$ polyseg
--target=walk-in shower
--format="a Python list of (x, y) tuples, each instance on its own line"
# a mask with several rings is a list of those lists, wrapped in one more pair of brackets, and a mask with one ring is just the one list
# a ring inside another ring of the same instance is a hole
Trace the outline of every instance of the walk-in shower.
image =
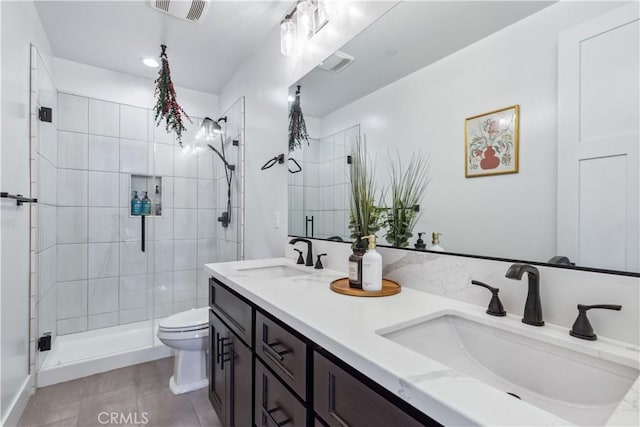
[[(55, 88), (43, 62), (32, 65), (34, 92), (53, 90), (53, 123), (39, 123), (34, 139), (32, 180), (43, 203), (37, 207), (37, 219), (33, 225), (36, 238), (34, 288), (36, 304), (32, 316), (35, 327), (31, 340), (38, 386), (45, 385), (168, 355), (171, 351), (156, 338), (158, 320), (177, 312), (208, 305), (208, 279), (203, 268), (204, 264), (242, 259), (244, 148), (244, 100), (240, 99), (224, 112), (223, 132), (211, 144), (216, 150), (199, 145), (195, 137), (201, 120), (193, 117), (184, 139), (188, 149), (181, 148), (172, 135), (154, 126), (152, 110), (79, 93), (64, 93)], [(146, 195), (153, 207), (145, 219), (145, 248), (143, 252), (141, 222), (132, 210), (132, 191), (138, 191), (142, 200)], [(34, 348), (38, 338), (48, 333), (52, 336), (52, 350), (39, 352)], [(227, 216), (226, 227), (221, 227), (216, 219)]]

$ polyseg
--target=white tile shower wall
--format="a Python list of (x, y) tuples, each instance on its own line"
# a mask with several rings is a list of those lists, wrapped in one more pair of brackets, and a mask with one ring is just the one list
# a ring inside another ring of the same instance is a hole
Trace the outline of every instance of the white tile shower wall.
[[(222, 259), (236, 259), (238, 254), (236, 219), (241, 217), (236, 207), (232, 224), (221, 236), (223, 243), (215, 241), (220, 225), (216, 220), (226, 204), (226, 185), (222, 186), (224, 172), (220, 159), (209, 150), (186, 150), (177, 146), (172, 135), (167, 135), (163, 128), (153, 127), (152, 112), (147, 109), (79, 96), (59, 93), (65, 108), (59, 113), (76, 117), (65, 117), (65, 129), (58, 132), (63, 143), (56, 153), (62, 161), (58, 166), (57, 251), (52, 252), (59, 265), (57, 293), (58, 297), (57, 325), (61, 333), (73, 333), (81, 330), (104, 327), (167, 315), (180, 310), (206, 304), (207, 277), (200, 274), (201, 264), (218, 261), (218, 246), (228, 252)], [(146, 252), (141, 252), (141, 233), (140, 218), (130, 216), (130, 173), (158, 175), (162, 177), (163, 216), (147, 218)], [(231, 139), (225, 146), (230, 163), (239, 163), (238, 148), (232, 146)], [(190, 136), (200, 120), (194, 118), (188, 128)], [(233, 207), (240, 205), (234, 192)], [(229, 123), (233, 124), (234, 114), (229, 114)], [(51, 257), (42, 256), (42, 262), (48, 262)], [(193, 139), (186, 138), (185, 146)], [(52, 167), (54, 177), (57, 168)]]
[[(527, 294), (526, 280), (520, 281), (505, 278), (505, 273), (511, 264), (507, 262), (426, 252), (379, 247), (383, 260), (383, 276), (399, 282), (403, 286), (434, 294), (456, 299), (484, 307), (488, 305), (490, 298), (486, 290), (470, 284), (471, 279), (482, 281), (500, 289), (500, 297), (507, 313), (522, 316)], [(598, 336), (640, 344), (640, 277), (590, 272), (571, 269), (537, 266), (540, 273), (540, 288), (544, 319), (548, 323), (563, 326), (570, 329), (577, 315), (576, 304), (622, 304), (623, 310), (614, 313), (603, 310), (590, 312), (589, 318)], [(328, 268), (347, 272), (350, 251), (350, 244), (313, 240), (314, 253), (327, 252), (324, 265)], [(296, 259), (292, 245), (286, 244), (285, 249), (287, 258)]]

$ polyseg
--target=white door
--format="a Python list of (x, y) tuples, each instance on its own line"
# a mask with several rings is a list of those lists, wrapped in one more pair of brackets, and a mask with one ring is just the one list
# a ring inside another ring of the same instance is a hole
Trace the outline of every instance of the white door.
[(562, 33), (559, 40), (558, 121), (558, 254), (567, 256), (578, 265), (598, 268), (640, 271), (640, 208), (640, 176), (639, 135), (640, 109), (639, 4), (635, 3), (614, 10)]

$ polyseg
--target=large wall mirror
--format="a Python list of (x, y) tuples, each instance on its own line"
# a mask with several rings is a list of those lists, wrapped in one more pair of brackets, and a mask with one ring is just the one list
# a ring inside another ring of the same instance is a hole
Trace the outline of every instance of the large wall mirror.
[[(419, 204), (418, 217), (408, 247), (413, 248), (420, 231), (429, 249), (433, 232), (441, 233), (440, 245), (446, 252), (544, 263), (561, 254), (580, 267), (629, 272), (640, 272), (639, 165), (639, 20), (611, 29), (606, 28), (607, 15), (631, 4), (623, 2), (550, 2), (528, 1), (408, 2), (401, 2), (288, 89), (292, 97), (298, 88), (310, 142), (289, 152), (303, 170), (289, 174), (289, 235), (350, 241), (349, 226), (351, 167), (349, 162), (355, 140), (360, 140), (366, 149), (368, 161), (374, 166), (377, 188), (386, 188), (386, 195), (375, 202), (380, 206), (390, 206), (390, 161), (399, 158), (404, 165), (421, 153), (429, 157), (427, 190)], [(511, 125), (509, 147), (494, 145), (495, 150), (466, 146), (476, 135), (490, 139)], [(508, 154), (518, 160), (517, 170), (496, 175), (490, 158)], [(518, 105), (518, 128), (513, 121), (513, 107), (502, 116), (487, 113)], [(384, 228), (377, 233), (380, 244), (387, 244)], [(472, 167), (480, 168), (477, 175), (467, 173)]]

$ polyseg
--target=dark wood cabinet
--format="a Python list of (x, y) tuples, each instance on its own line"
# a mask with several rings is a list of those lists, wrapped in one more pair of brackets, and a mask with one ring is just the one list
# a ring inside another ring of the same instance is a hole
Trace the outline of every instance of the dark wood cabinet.
[(277, 427), (281, 426), (304, 427), (308, 425), (306, 408), (297, 398), (294, 394), (287, 389), (259, 360), (256, 360), (255, 373), (255, 406), (254, 410), (255, 416), (255, 424), (259, 427)]
[(267, 317), (262, 313), (256, 312), (256, 333), (255, 352), (265, 364), (278, 374), (281, 379), (298, 394), (301, 399), (307, 400), (306, 392), (307, 380), (307, 346), (306, 342)]
[(253, 310), (252, 306), (228, 289), (220, 282), (213, 278), (210, 278), (210, 289), (209, 300), (211, 310), (224, 320), (227, 326), (248, 346), (252, 347), (253, 315)]
[(405, 427), (418, 427), (424, 425), (398, 407), (319, 353), (314, 352), (314, 399), (313, 404), (315, 412), (330, 427), (359, 426), (376, 427), (400, 426)]
[(224, 427), (379, 427), (409, 427), (439, 424), (329, 353), (227, 287), (216, 279), (210, 278), (210, 376), (209, 392), (210, 400)]
[[(209, 399), (224, 426), (243, 427), (251, 427), (253, 408), (252, 402), (253, 390), (253, 355), (249, 347), (237, 334), (227, 318), (219, 315), (212, 309), (209, 313), (209, 353), (211, 357), (209, 375)], [(244, 304), (252, 310), (251, 306), (240, 300), (232, 300), (235, 296), (224, 290), (224, 292), (218, 292), (217, 295), (225, 295), (225, 301), (233, 301), (232, 306), (234, 310), (225, 311), (225, 315), (231, 313), (236, 314), (245, 312), (238, 302)], [(221, 287), (217, 284), (215, 289), (220, 291)], [(252, 319), (252, 314), (250, 310), (248, 318)]]
[(252, 352), (217, 315), (210, 311), (210, 353), (211, 357), (210, 368), (209, 398), (221, 421), (224, 426), (245, 427), (250, 427), (252, 423)]

